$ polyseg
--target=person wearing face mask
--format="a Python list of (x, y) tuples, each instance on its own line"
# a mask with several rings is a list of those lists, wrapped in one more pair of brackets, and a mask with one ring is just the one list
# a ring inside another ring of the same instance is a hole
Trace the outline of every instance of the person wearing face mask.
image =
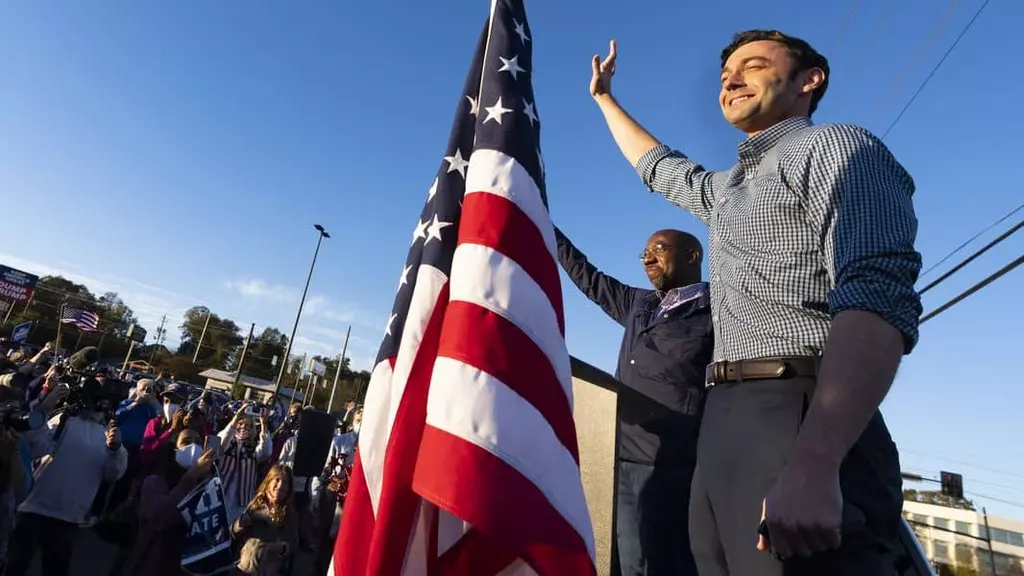
[[(125, 479), (133, 480), (137, 477), (139, 470), (139, 450), (142, 444), (144, 433), (150, 421), (160, 415), (161, 406), (155, 392), (156, 385), (152, 379), (144, 379), (139, 382), (131, 396), (120, 403), (115, 412), (115, 418), (122, 433), (122, 441), (129, 455), (129, 464)], [(121, 484), (125, 482), (123, 478), (115, 489), (115, 494), (119, 489)]]
[(184, 390), (178, 384), (170, 384), (159, 396), (161, 407), (160, 414), (152, 418), (148, 423), (145, 430), (140, 448), (140, 460), (142, 468), (143, 476), (159, 472), (164, 454), (161, 448), (168, 445), (172, 438), (176, 438), (178, 433), (185, 428), (185, 413), (179, 410), (185, 398)]
[(225, 428), (219, 432), (221, 447), (221, 472), (229, 520), (234, 521), (249, 502), (255, 493), (258, 479), (259, 465), (272, 457), (272, 438), (265, 415), (260, 415), (260, 429), (255, 431), (253, 421), (245, 415), (247, 405), (243, 404), (236, 412)]

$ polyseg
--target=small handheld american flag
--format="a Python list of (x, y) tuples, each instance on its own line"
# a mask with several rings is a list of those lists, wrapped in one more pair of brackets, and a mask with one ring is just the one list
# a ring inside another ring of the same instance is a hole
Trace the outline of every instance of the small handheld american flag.
[(66, 306), (62, 306), (60, 318), (61, 323), (73, 325), (83, 331), (95, 331), (98, 329), (99, 315), (96, 313)]
[(334, 576), (546, 574), (563, 576), (594, 575), (594, 537), (581, 483), (576, 432), (572, 412), (571, 370), (564, 338), (564, 320), (553, 227), (548, 213), (539, 140), (539, 122), (531, 81), (532, 41), (522, 0), (494, 0), (463, 91), (445, 156), (416, 225), (367, 393), (355, 461), (332, 563)]

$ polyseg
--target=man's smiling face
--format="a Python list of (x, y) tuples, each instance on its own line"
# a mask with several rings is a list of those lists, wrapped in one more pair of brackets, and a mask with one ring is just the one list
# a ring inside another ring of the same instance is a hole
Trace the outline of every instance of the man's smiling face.
[(731, 54), (722, 70), (720, 78), (720, 106), (724, 116), (728, 122), (749, 135), (759, 132), (788, 117), (806, 115), (811, 93), (816, 85), (809, 77), (811, 71), (795, 72), (796, 63), (784, 45), (770, 40), (759, 40), (740, 46)]

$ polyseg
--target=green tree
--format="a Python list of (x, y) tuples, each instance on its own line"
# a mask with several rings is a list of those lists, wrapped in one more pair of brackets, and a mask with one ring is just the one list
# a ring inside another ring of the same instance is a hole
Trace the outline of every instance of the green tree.
[(6, 329), (26, 321), (33, 321), (28, 343), (38, 346), (55, 340), (57, 336), (61, 306), (65, 305), (99, 313), (98, 331), (92, 332), (83, 332), (70, 325), (60, 326), (62, 348), (70, 350), (76, 347), (97, 346), (100, 350), (101, 356), (109, 362), (120, 361), (127, 351), (128, 342), (123, 338), (129, 324), (135, 321), (135, 314), (116, 293), (109, 292), (100, 297), (96, 296), (85, 286), (59, 276), (45, 276), (38, 282), (31, 301), (16, 304)]
[(903, 490), (904, 500), (973, 511), (976, 510), (974, 503), (970, 500), (962, 498), (960, 499), (953, 498), (938, 491), (921, 491), (909, 489)]
[[(181, 335), (181, 342), (177, 351), (178, 355), (192, 357), (201, 340), (197, 362), (199, 367), (210, 367), (224, 369), (239, 351), (244, 339), (239, 332), (239, 327), (232, 320), (218, 316), (204, 306), (195, 306), (184, 312), (184, 322), (180, 325)], [(206, 328), (204, 336), (204, 325)]]
[(137, 320), (131, 308), (125, 304), (118, 294), (114, 292), (107, 292), (97, 299), (101, 321), (100, 329), (107, 328), (112, 335), (119, 339), (126, 339), (128, 330)]
[[(267, 326), (254, 340), (248, 352), (243, 370), (244, 374), (272, 381), (276, 379), (287, 346), (288, 338), (276, 328)], [(276, 356), (277, 362), (273, 362)]]

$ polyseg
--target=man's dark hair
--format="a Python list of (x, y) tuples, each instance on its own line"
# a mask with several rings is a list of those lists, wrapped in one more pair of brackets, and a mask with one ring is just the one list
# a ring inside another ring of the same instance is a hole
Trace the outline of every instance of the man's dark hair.
[(736, 34), (730, 44), (723, 49), (721, 55), (721, 67), (724, 68), (729, 57), (738, 49), (744, 45), (759, 41), (773, 41), (785, 46), (797, 65), (793, 75), (814, 68), (819, 68), (824, 71), (824, 79), (821, 85), (815, 89), (811, 96), (811, 101), (808, 115), (812, 115), (815, 111), (819, 102), (827, 90), (830, 73), (829, 65), (827, 59), (819, 53), (805, 40), (791, 36), (776, 30), (749, 30)]

